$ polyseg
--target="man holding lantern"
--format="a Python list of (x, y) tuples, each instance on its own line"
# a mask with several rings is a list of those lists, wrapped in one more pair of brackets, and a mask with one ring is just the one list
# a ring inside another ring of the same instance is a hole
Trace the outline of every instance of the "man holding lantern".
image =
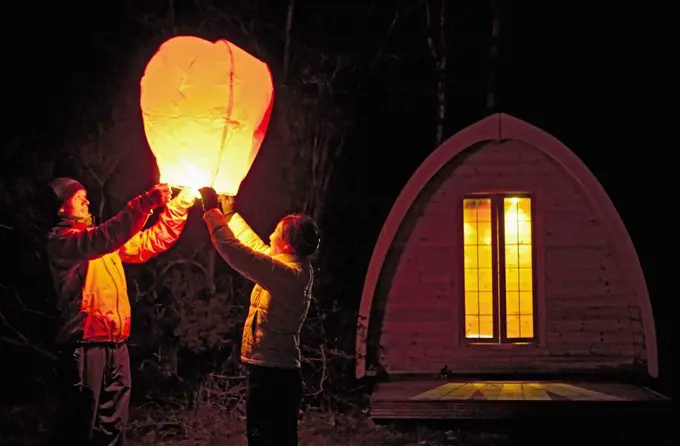
[(214, 189), (207, 187), (200, 190), (205, 213), (203, 217), (216, 250), (229, 265), (255, 284), (251, 293), (249, 311), (244, 325), (241, 349), (241, 360), (247, 367), (246, 417), (248, 442), (250, 446), (271, 445), (297, 446), (298, 414), (302, 396), (300, 333), (311, 302), (314, 272), (311, 260), (318, 250), (320, 242), (320, 231), (312, 218), (303, 214), (291, 214), (282, 218), (269, 238), (270, 245), (265, 244), (233, 208), (234, 199), (225, 195), (218, 197)]
[[(170, 188), (164, 184), (159, 184), (129, 201), (118, 214), (99, 225), (94, 225), (89, 210), (86, 188), (78, 181), (68, 178), (57, 178), (50, 184), (58, 205), (58, 223), (49, 231), (47, 245), (48, 260), (58, 300), (57, 305), (59, 312), (57, 340), (60, 350), (61, 405), (57, 425), (57, 444), (70, 445), (93, 444), (124, 445), (131, 387), (129, 355), (126, 343), (130, 334), (131, 312), (123, 263), (143, 263), (173, 246), (184, 229), (189, 210), (196, 200), (189, 191), (183, 190), (174, 199)], [(157, 222), (149, 228), (143, 229), (154, 209), (163, 207)]]

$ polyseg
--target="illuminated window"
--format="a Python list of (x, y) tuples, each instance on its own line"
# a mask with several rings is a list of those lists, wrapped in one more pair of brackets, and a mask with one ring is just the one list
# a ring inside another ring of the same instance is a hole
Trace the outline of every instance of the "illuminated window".
[(463, 218), (464, 290), (465, 338), (473, 340), (499, 342), (516, 342), (534, 339), (534, 305), (531, 197), (494, 195), (483, 197), (467, 198), (463, 200)]

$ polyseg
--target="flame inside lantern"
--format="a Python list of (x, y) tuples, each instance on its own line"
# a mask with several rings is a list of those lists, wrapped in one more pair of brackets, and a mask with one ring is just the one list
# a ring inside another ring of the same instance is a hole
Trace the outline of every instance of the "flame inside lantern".
[(146, 137), (160, 170), (161, 181), (175, 187), (195, 189), (212, 185), (219, 194), (236, 195), (260, 148), (268, 127), (274, 95), (271, 74), (267, 65), (227, 40), (212, 42), (194, 36), (178, 36), (164, 42), (148, 63), (141, 84), (141, 106)]

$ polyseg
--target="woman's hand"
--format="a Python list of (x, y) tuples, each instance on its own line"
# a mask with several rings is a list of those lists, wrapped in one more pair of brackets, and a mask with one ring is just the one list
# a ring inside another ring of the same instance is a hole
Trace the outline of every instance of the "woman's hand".
[(216, 191), (211, 187), (204, 187), (198, 190), (201, 195), (204, 212), (214, 209), (218, 208), (218, 197)]

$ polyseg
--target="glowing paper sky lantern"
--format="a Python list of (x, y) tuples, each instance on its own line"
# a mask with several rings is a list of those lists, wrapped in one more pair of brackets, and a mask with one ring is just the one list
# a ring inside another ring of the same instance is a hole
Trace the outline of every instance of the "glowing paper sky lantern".
[(274, 96), (271, 74), (267, 65), (225, 39), (214, 42), (191, 36), (177, 36), (163, 43), (148, 63), (141, 84), (141, 106), (146, 137), (160, 170), (161, 181), (176, 187), (198, 188), (212, 185), (218, 193), (236, 195), (258, 152), (267, 130)]

